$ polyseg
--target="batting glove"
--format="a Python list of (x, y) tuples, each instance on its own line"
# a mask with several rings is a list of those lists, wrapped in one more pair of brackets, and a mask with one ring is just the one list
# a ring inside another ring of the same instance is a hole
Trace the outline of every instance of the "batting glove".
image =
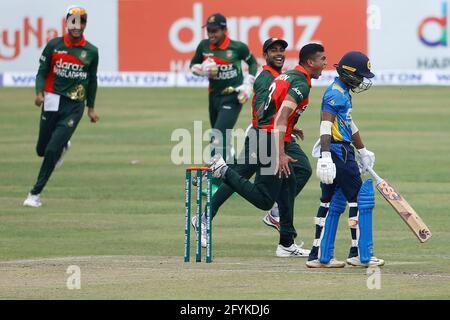
[(317, 166), (316, 174), (322, 183), (327, 184), (332, 184), (336, 175), (336, 167), (331, 157), (331, 152), (322, 152), (322, 157), (318, 159)]
[(358, 151), (360, 158), (359, 165), (360, 171), (361, 173), (365, 173), (368, 167), (373, 168), (375, 161), (375, 154), (365, 148), (361, 148), (363, 149), (358, 149)]

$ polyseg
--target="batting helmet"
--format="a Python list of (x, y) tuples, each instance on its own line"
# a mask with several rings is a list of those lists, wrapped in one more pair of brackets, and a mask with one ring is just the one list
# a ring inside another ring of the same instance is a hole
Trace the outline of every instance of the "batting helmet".
[[(334, 65), (340, 77), (343, 82), (350, 86), (351, 90), (358, 93), (369, 89), (372, 83), (369, 79), (374, 77), (374, 74), (370, 71), (371, 67), (371, 63), (368, 57), (364, 54), (360, 52), (356, 51), (352, 51), (345, 54), (341, 59), (338, 64)], [(363, 81), (365, 77), (367, 80)]]

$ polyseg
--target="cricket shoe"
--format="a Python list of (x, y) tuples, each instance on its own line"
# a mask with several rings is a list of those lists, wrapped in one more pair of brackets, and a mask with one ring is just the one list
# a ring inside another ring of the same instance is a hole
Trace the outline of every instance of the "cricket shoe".
[(333, 259), (331, 259), (329, 263), (325, 264), (321, 263), (319, 259), (315, 259), (315, 260), (308, 261), (306, 262), (306, 266), (309, 268), (343, 268), (345, 267), (345, 263), (344, 262)]
[(216, 154), (209, 160), (207, 164), (210, 169), (211, 169), (213, 177), (216, 178), (221, 178), (225, 173), (228, 168), (225, 161), (222, 156), (223, 155), (217, 154)]
[[(204, 217), (202, 214), (201, 231), (201, 246), (204, 248), (208, 247), (207, 246), (207, 228), (205, 220), (204, 222)], [(197, 230), (197, 217), (196, 215), (192, 217), (191, 222), (193, 227), (196, 232)]]
[(55, 165), (55, 169), (57, 169), (61, 167), (63, 163), (64, 157), (67, 152), (70, 148), (71, 147), (71, 143), (70, 140), (69, 140), (66, 145), (63, 149), (63, 150), (60, 157)]
[(42, 203), (40, 198), (40, 194), (34, 195), (30, 193), (28, 193), (28, 195), (24, 202), (23, 201), (23, 206), (29, 207), (33, 207), (37, 208), (42, 206)]
[(268, 226), (275, 228), (278, 231), (280, 231), (280, 219), (279, 215), (277, 216), (274, 215), (274, 211), (278, 212), (278, 207), (275, 205), (271, 210), (267, 212), (267, 214), (263, 217), (262, 221)]
[(309, 256), (310, 250), (304, 249), (302, 248), (303, 242), (300, 247), (296, 244), (294, 243), (289, 247), (284, 247), (283, 245), (279, 244), (277, 247), (276, 252), (276, 256), (279, 257), (290, 257), (301, 258), (305, 257), (307, 258)]
[(356, 257), (352, 257), (347, 259), (347, 264), (358, 267), (362, 267), (379, 266), (383, 266), (385, 263), (385, 261), (374, 256), (373, 255), (368, 263), (362, 263), (357, 255)]

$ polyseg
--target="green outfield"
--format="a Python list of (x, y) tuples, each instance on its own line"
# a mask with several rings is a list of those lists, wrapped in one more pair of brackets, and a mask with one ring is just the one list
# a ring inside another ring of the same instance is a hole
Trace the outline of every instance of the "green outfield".
[[(184, 167), (171, 163), (171, 151), (176, 142), (171, 142), (171, 133), (179, 127), (193, 131), (194, 120), (204, 120), (204, 129), (209, 128), (206, 89), (121, 89), (99, 88), (96, 107), (101, 118), (99, 124), (90, 124), (86, 115), (72, 139), (72, 147), (60, 169), (55, 172), (42, 196), (43, 207), (36, 209), (22, 207), (22, 202), (35, 180), (41, 163), (35, 152), (40, 110), (33, 106), (33, 89), (0, 89), (0, 299), (346, 299), (450, 299), (450, 293), (450, 179), (450, 112), (448, 87), (376, 87), (353, 97), (353, 115), (369, 150), (376, 152), (376, 171), (395, 186), (423, 218), (434, 234), (429, 242), (421, 244), (381, 196), (377, 193), (374, 214), (375, 255), (387, 261), (381, 272), (381, 288), (369, 290), (366, 284), (368, 277), (366, 270), (348, 267), (340, 270), (307, 270), (304, 259), (282, 259), (274, 256), (278, 238), (276, 232), (262, 223), (263, 212), (253, 207), (238, 196), (233, 196), (214, 220), (214, 262), (210, 264), (183, 263), (184, 193)], [(313, 221), (319, 201), (319, 182), (315, 173), (295, 203), (295, 225), (306, 247), (311, 246), (314, 235)], [(309, 107), (300, 120), (306, 136), (301, 145), (308, 155), (319, 133), (320, 97), (325, 88), (314, 88)], [(346, 213), (341, 219), (336, 244), (336, 258), (345, 260), (350, 242)], [(81, 290), (69, 290), (65, 284), (69, 276), (66, 271), (70, 265), (78, 265), (81, 271)], [(250, 105), (246, 103), (236, 127), (246, 128), (250, 121)]]

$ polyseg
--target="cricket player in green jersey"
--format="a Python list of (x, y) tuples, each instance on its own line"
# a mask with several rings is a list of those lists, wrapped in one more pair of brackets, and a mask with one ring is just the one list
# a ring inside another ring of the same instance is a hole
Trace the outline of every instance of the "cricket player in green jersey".
[[(257, 70), (257, 62), (246, 44), (230, 39), (227, 34), (227, 25), (226, 18), (219, 12), (208, 17), (206, 25), (208, 39), (202, 40), (198, 46), (190, 64), (191, 71), (195, 74), (201, 76), (207, 76), (209, 79), (209, 118), (212, 129), (216, 129), (211, 139), (212, 145), (212, 154), (218, 153), (223, 154), (228, 161), (232, 161), (231, 138), (227, 136), (227, 129), (232, 129), (236, 123), (243, 104), (249, 99), (252, 93), (255, 77)], [(241, 60), (249, 65), (249, 73), (244, 77), (241, 65)]]
[[(301, 49), (299, 55), (299, 65), (274, 79), (269, 88), (269, 93), (263, 104), (256, 111), (258, 120), (256, 137), (257, 141), (257, 152), (253, 152), (257, 158), (257, 170), (254, 184), (234, 170), (232, 166), (228, 166), (220, 155), (214, 155), (208, 164), (213, 171), (214, 177), (223, 179), (224, 183), (254, 205), (263, 210), (270, 210), (275, 202), (283, 206), (280, 210), (280, 238), (276, 253), (277, 257), (306, 257), (308, 252), (294, 242), (297, 234), (293, 225), (293, 210), (297, 189), (294, 163), (299, 162), (296, 158), (298, 151), (295, 147), (291, 136), (294, 126), (303, 112), (308, 106), (312, 78), (318, 79), (327, 64), (323, 46), (319, 44), (308, 44)], [(305, 184), (311, 173), (309, 161), (306, 157), (300, 157), (301, 161), (305, 162), (309, 170)]]
[[(253, 86), (254, 90), (252, 101), (252, 124), (247, 130), (247, 135), (245, 141), (244, 148), (236, 161), (237, 163), (229, 166), (240, 175), (249, 180), (257, 171), (258, 167), (256, 161), (251, 161), (250, 157), (256, 154), (256, 146), (251, 145), (251, 136), (255, 137), (258, 124), (258, 110), (265, 102), (269, 93), (269, 89), (274, 79), (280, 76), (285, 59), (285, 50), (289, 43), (279, 38), (268, 38), (263, 45), (263, 53), (266, 63), (257, 77)], [(295, 136), (291, 136), (292, 140), (286, 153), (296, 160), (292, 165), (296, 181), (296, 195), (298, 195), (303, 188), (310, 177), (312, 172), (311, 166), (307, 157), (295, 139)], [(212, 198), (212, 217), (214, 218), (222, 204), (233, 194), (234, 190), (224, 183), (219, 188)], [(278, 208), (277, 204), (264, 216), (263, 221), (265, 224), (274, 228), (280, 231), (280, 214), (284, 214), (283, 210), (287, 210), (287, 205), (281, 203)], [(307, 257), (310, 250), (303, 249), (300, 242), (298, 253), (295, 257)], [(206, 228), (202, 228), (202, 245), (206, 247)], [(303, 131), (297, 128), (293, 128), (293, 132), (303, 140)], [(197, 217), (195, 215), (192, 219), (192, 223), (195, 229)], [(202, 223), (206, 223), (206, 217), (203, 213), (202, 219)]]
[(48, 42), (40, 58), (40, 64), (36, 79), (36, 92), (35, 105), (42, 108), (41, 114), (39, 135), (36, 147), (37, 155), (44, 158), (38, 175), (37, 181), (22, 205), (32, 207), (40, 207), (42, 204), (40, 196), (54, 169), (62, 164), (63, 156), (70, 146), (70, 139), (83, 115), (86, 100), (88, 109), (87, 113), (92, 123), (96, 123), (99, 119), (94, 108), (97, 86), (97, 68), (99, 59), (98, 50), (95, 46), (85, 40), (83, 34), (87, 21), (87, 14), (85, 9), (77, 6), (71, 6), (67, 11), (66, 17), (68, 33), (62, 37), (55, 38)]

